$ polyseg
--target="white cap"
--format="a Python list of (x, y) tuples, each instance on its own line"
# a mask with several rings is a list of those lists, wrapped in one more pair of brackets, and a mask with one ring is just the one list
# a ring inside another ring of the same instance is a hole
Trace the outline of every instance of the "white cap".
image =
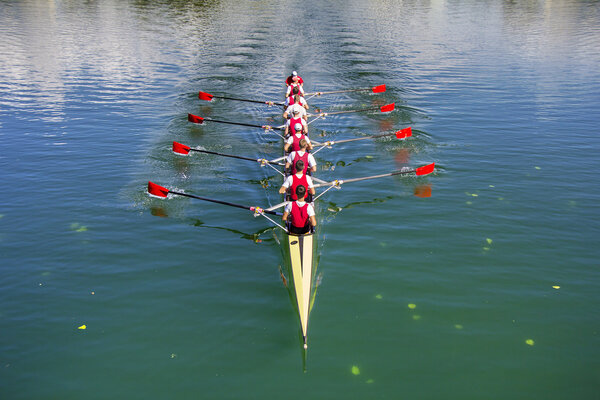
[(302, 130), (302, 125), (300, 123), (296, 123), (294, 127), (296, 131)]
[(295, 71), (293, 71), (292, 74), (292, 76), (297, 76), (297, 72)]

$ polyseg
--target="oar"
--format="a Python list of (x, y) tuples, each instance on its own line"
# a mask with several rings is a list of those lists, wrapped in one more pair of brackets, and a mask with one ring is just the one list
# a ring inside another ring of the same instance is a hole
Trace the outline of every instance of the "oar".
[(286, 164), (271, 161), (264, 159), (252, 159), (254, 158), (240, 156), (221, 153), (211, 151), (192, 148), (186, 145), (174, 141), (172, 149), (174, 153), (182, 155), (188, 155), (190, 151), (215, 155), (250, 161), (257, 162), (261, 164), (269, 164), (283, 166)]
[(259, 128), (267, 130), (283, 130), (283, 127), (275, 127), (267, 125), (247, 124), (249, 123), (234, 122), (218, 120), (210, 118), (197, 116), (192, 114), (188, 114), (188, 121), (195, 123), (202, 124), (206, 121), (221, 123), (227, 124), (244, 126), (253, 127)]
[(380, 107), (373, 107), (362, 109), (348, 110), (329, 112), (324, 112), (317, 114), (311, 116), (323, 117), (340, 114), (349, 113), (368, 111), (373, 111), (378, 110), (383, 113), (393, 111), (395, 108), (395, 103), (391, 103)]
[(432, 173), (435, 167), (435, 163), (433, 163), (411, 170), (401, 171), (397, 171), (389, 173), (358, 178), (349, 179), (345, 180), (335, 180), (330, 182), (319, 184), (315, 184), (314, 187), (333, 186), (339, 187), (341, 184), (346, 183), (355, 182), (372, 179), (397, 175), (403, 175), (407, 174), (414, 173), (418, 176), (426, 175)]
[(317, 92), (309, 93), (305, 93), (305, 96), (318, 96), (328, 94), (332, 94), (352, 92), (363, 91), (371, 91), (374, 93), (381, 93), (386, 91), (386, 86), (387, 85), (383, 84), (381, 85), (375, 86), (371, 88), (360, 88), (340, 90), (330, 91)]
[(201, 100), (212, 101), (213, 98), (217, 98), (236, 101), (255, 103), (264, 104), (271, 106), (276, 105), (283, 106), (284, 104), (283, 102), (263, 101), (259, 100), (245, 99), (235, 98), (223, 96), (214, 95), (201, 91), (199, 93), (199, 99)]
[(172, 191), (166, 188), (149, 181), (148, 184), (148, 194), (161, 198), (166, 198), (170, 194), (192, 198), (209, 202), (211, 202), (238, 208), (249, 210), (259, 214), (266, 213), (273, 215), (281, 216), (283, 214), (273, 211), (261, 209), (260, 207), (252, 207), (229, 202), (207, 198), (189, 194), (180, 192)]
[(399, 139), (404, 139), (412, 136), (412, 127), (408, 127), (397, 131), (393, 133), (383, 134), (368, 136), (356, 138), (339, 140), (335, 141), (329, 141), (321, 143), (314, 143), (315, 145), (324, 146), (330, 146), (336, 144), (365, 140), (391, 136), (395, 136)]

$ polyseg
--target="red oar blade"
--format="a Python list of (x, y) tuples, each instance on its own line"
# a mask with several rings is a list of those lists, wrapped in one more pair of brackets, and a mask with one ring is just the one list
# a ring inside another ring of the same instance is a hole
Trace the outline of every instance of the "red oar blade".
[(190, 147), (180, 143), (173, 141), (173, 147), (172, 149), (174, 153), (184, 155), (188, 155), (190, 151)]
[(214, 96), (208, 93), (200, 91), (198, 96), (200, 100), (212, 101), (210, 100), (212, 100)]
[(417, 176), (426, 175), (431, 173), (434, 171), (435, 163), (431, 163), (431, 164), (417, 168), (415, 171)]
[(204, 122), (204, 118), (192, 114), (188, 114), (188, 121), (190, 122), (202, 124)]
[(372, 88), (372, 92), (375, 93), (381, 93), (386, 91), (386, 85), (384, 84), (380, 85), (379, 85)]
[(169, 192), (169, 190), (161, 186), (149, 181), (148, 184), (148, 192), (149, 194), (157, 197), (166, 198)]
[(403, 139), (412, 136), (412, 131), (411, 127), (409, 127), (400, 130), (395, 133), (397, 134), (395, 134), (398, 139)]
[(395, 108), (395, 103), (393, 103), (385, 105), (380, 108), (381, 112), (390, 112), (394, 110)]

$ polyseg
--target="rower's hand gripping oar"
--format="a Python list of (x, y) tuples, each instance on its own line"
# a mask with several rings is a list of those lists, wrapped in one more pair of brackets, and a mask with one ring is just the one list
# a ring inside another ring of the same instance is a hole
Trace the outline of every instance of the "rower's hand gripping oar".
[(188, 114), (188, 121), (193, 123), (202, 124), (206, 121), (221, 123), (235, 125), (260, 128), (266, 130), (283, 130), (285, 127), (274, 127), (269, 125), (247, 124), (249, 123), (234, 122), (219, 120), (214, 119), (206, 117), (202, 117), (192, 114)]
[(221, 153), (200, 149), (196, 149), (180, 143), (174, 141), (172, 149), (175, 154), (182, 155), (186, 156), (189, 155), (190, 151), (220, 156), (238, 159), (256, 162), (258, 162), (262, 168), (267, 165), (273, 168), (277, 172), (282, 175), (284, 174), (279, 170), (272, 165), (285, 166), (285, 164), (280, 162), (272, 161), (264, 159), (252, 159), (254, 158), (240, 156)]
[(254, 212), (254, 217), (263, 216), (271, 222), (285, 231), (287, 231), (286, 229), (265, 214), (280, 216), (284, 214), (259, 207), (253, 207), (229, 202), (213, 199), (203, 197), (180, 192), (173, 191), (149, 181), (148, 184), (148, 192), (151, 196), (163, 199), (168, 197), (169, 194), (191, 198), (224, 205), (248, 210)]
[(386, 84), (375, 86), (371, 88), (360, 88), (340, 90), (305, 93), (305, 96), (309, 96), (311, 97), (324, 95), (329, 94), (346, 93), (350, 92), (369, 91), (373, 93), (381, 93), (386, 91)]
[(318, 142), (313, 141), (314, 147), (321, 146), (312, 152), (313, 156), (315, 154), (324, 148), (331, 148), (334, 144), (338, 144), (351, 142), (371, 139), (375, 139), (383, 137), (396, 136), (397, 139), (405, 139), (412, 136), (412, 127), (408, 127), (397, 131), (393, 133), (375, 135), (349, 139), (345, 139), (336, 141)]
[(404, 175), (414, 173), (418, 176), (428, 175), (433, 172), (435, 167), (435, 163), (433, 163), (414, 169), (401, 171), (397, 171), (389, 173), (358, 178), (355, 178), (343, 180), (336, 180), (329, 182), (314, 185), (315, 188), (319, 187), (330, 186), (328, 188), (316, 197), (313, 201), (317, 199), (329, 190), (333, 188), (340, 189), (342, 184), (380, 178), (385, 177), (399, 175)]
[(271, 106), (275, 105), (279, 106), (283, 106), (284, 104), (283, 102), (265, 101), (248, 99), (244, 99), (228, 97), (224, 96), (214, 95), (201, 91), (200, 91), (198, 96), (200, 100), (210, 101), (214, 98), (216, 98), (235, 101), (255, 103), (264, 104)]

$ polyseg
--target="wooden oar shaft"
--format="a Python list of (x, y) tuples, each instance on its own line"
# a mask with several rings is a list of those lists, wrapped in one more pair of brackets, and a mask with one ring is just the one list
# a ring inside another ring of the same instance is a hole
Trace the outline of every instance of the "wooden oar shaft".
[[(243, 209), (247, 210), (254, 211), (254, 207), (247, 206), (229, 202), (213, 199), (203, 197), (189, 194), (181, 192), (177, 192), (169, 190), (169, 193), (190, 198), (206, 201), (229, 206)], [(268, 210), (263, 210), (263, 212), (268, 214), (281, 216), (283, 214)]]

